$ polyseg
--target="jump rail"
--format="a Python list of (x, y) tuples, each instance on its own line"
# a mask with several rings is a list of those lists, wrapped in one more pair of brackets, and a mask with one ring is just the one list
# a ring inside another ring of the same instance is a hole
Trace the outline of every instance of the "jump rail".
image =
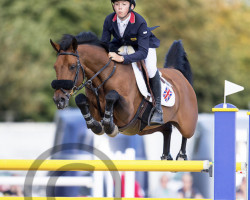
[[(32, 200), (71, 200), (73, 198), (75, 200), (138, 200), (162, 200), (162, 198), (98, 198), (80, 197), (32, 197)], [(7, 200), (28, 200), (27, 197), (0, 197), (0, 199)], [(183, 199), (173, 198), (163, 198), (166, 200), (183, 200)], [(198, 200), (213, 200), (211, 199), (195, 199)], [(193, 200), (191, 199), (185, 199), (186, 200)]]
[(198, 172), (205, 171), (209, 169), (210, 165), (209, 161), (205, 160), (206, 161), (178, 161), (144, 160), (111, 160), (113, 161), (107, 160), (0, 160), (0, 170), (17, 170), (23, 171), (21, 170), (30, 171), (36, 170), (43, 171), (75, 171), (159, 171), (182, 172)]
[[(101, 160), (16, 160), (6, 159), (4, 160), (0, 160), (0, 170), (7, 170), (11, 171), (15, 170), (22, 171), (31, 171), (35, 170), (44, 171), (58, 171), (60, 168), (60, 171), (93, 171), (93, 166), (95, 171), (158, 171), (181, 172), (208, 172), (209, 169), (213, 164), (207, 160), (201, 161), (177, 161), (155, 160)], [(245, 171), (246, 169), (246, 163), (237, 162), (236, 165), (236, 172)]]

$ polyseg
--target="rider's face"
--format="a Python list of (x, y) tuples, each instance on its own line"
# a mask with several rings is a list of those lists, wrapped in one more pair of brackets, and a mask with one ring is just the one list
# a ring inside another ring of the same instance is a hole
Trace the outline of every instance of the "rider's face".
[(121, 20), (125, 20), (128, 16), (127, 14), (128, 14), (130, 6), (130, 3), (127, 1), (116, 1), (114, 4), (114, 9), (116, 13)]

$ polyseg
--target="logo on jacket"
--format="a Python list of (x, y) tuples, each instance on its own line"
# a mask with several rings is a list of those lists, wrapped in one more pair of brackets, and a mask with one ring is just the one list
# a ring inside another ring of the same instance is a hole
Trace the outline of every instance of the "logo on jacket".
[(136, 41), (138, 39), (136, 38), (130, 38), (131, 41)]

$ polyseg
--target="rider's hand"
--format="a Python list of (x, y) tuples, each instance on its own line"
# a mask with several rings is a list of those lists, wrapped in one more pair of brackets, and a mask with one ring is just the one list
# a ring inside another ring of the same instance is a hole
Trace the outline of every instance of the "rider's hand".
[(124, 61), (124, 57), (119, 55), (118, 54), (114, 52), (111, 52), (108, 54), (110, 59), (111, 57), (113, 61), (120, 62), (120, 63)]

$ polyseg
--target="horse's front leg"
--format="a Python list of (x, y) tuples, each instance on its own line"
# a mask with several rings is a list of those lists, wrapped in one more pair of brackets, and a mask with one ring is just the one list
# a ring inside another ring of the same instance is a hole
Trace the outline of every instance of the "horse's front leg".
[(81, 112), (86, 122), (87, 126), (87, 128), (92, 130), (95, 134), (100, 135), (101, 135), (105, 132), (104, 131), (102, 124), (94, 119), (91, 114), (89, 110), (89, 105), (87, 97), (84, 94), (80, 94), (76, 96), (75, 101)]
[(102, 123), (103, 124), (105, 133), (109, 135), (107, 136), (114, 137), (118, 134), (119, 131), (118, 128), (114, 123), (113, 120), (113, 113), (115, 102), (116, 104), (120, 97), (120, 96), (116, 91), (112, 90), (105, 96), (106, 102), (104, 117)]

